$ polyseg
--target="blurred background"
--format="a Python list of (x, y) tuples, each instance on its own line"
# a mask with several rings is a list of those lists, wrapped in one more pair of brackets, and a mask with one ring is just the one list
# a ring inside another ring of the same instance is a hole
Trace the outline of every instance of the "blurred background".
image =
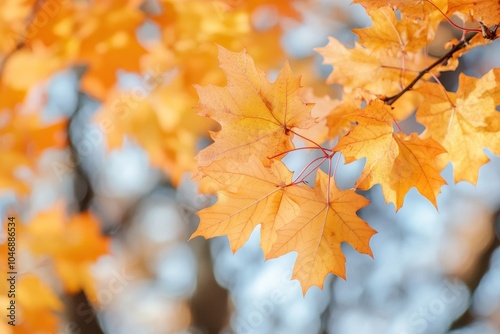
[[(161, 333), (461, 333), (500, 333), (500, 158), (488, 152), (491, 162), (481, 168), (477, 186), (462, 182), (454, 185), (451, 166), (442, 171), (447, 183), (438, 199), (438, 210), (414, 189), (407, 194), (403, 208), (396, 213), (393, 204), (385, 204), (379, 185), (362, 194), (373, 202), (358, 214), (379, 232), (371, 239), (374, 260), (343, 244), (347, 260), (347, 281), (328, 275), (323, 290), (313, 287), (303, 296), (298, 282), (290, 280), (296, 253), (264, 262), (257, 228), (243, 248), (232, 254), (226, 237), (188, 240), (198, 223), (196, 212), (214, 202), (214, 197), (199, 195), (191, 176), (196, 152), (210, 143), (206, 132), (217, 127), (192, 115), (198, 98), (192, 84), (225, 84), (217, 63), (216, 43), (234, 51), (247, 50), (260, 68), (267, 70), (271, 80), (288, 57), (294, 74), (303, 76), (303, 85), (313, 87), (316, 94), (340, 98), (341, 87), (323, 85), (332, 67), (321, 65), (322, 59), (312, 48), (324, 46), (331, 35), (351, 47), (357, 38), (349, 29), (370, 26), (370, 19), (360, 5), (350, 5), (350, 0), (256, 1), (231, 0), (99, 1), (2, 1), (0, 21), (6, 40), (1, 46), (0, 152), (2, 156), (0, 210), (4, 227), (8, 216), (17, 216), (19, 244), (18, 258), (19, 274), (18, 327), (0, 326), (1, 333), (108, 333), (112, 334)], [(449, 90), (456, 90), (458, 73), (479, 77), (500, 64), (500, 46), (496, 42), (465, 54), (456, 72), (446, 73), (440, 79)], [(340, 188), (352, 187), (363, 166), (363, 161), (338, 167), (336, 178)], [(435, 42), (429, 46), (429, 53), (437, 57), (444, 53), (444, 43), (462, 33), (442, 22)], [(401, 124), (405, 132), (424, 130), (412, 116)], [(285, 160), (293, 171), (311, 157), (304, 154)]]

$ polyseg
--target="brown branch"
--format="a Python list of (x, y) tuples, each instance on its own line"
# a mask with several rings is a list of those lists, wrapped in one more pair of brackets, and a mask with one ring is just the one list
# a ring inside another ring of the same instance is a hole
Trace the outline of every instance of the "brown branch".
[(402, 96), (407, 92), (411, 90), (414, 86), (424, 75), (428, 73), (437, 66), (448, 60), (458, 51), (466, 47), (472, 38), (478, 34), (474, 33), (468, 36), (468, 37), (457, 44), (446, 53), (438, 59), (433, 63), (423, 70), (419, 72), (419, 73), (410, 84), (409, 84), (401, 91), (397, 94), (390, 97), (386, 97), (384, 101), (387, 105), (391, 105), (394, 103)]

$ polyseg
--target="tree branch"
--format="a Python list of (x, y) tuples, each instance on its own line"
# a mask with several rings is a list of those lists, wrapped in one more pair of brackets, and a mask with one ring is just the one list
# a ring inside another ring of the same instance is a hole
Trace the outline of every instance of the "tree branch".
[(428, 73), (434, 68), (439, 65), (448, 60), (458, 51), (466, 47), (472, 38), (476, 36), (478, 33), (473, 33), (452, 48), (446, 53), (438, 59), (433, 63), (423, 70), (419, 72), (419, 73), (412, 82), (401, 91), (397, 94), (393, 96), (385, 98), (384, 102), (388, 105), (392, 105), (394, 103), (402, 96), (407, 92), (411, 90), (414, 86), (424, 75)]

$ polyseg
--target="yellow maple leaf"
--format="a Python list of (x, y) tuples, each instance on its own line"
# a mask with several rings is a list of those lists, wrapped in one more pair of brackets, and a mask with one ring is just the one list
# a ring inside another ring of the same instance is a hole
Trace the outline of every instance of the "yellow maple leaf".
[(383, 49), (390, 49), (399, 50), (402, 52), (416, 52), (424, 47), (432, 40), (433, 36), (428, 36), (428, 25), (410, 20), (398, 20), (393, 10), (388, 7), (383, 7), (369, 13), (372, 20), (372, 25), (366, 28), (358, 29), (354, 29), (351, 31), (359, 36), (359, 43), (365, 47), (375, 51)]
[(436, 157), (446, 151), (438, 143), (431, 139), (421, 139), (415, 133), (409, 136), (399, 133), (395, 134), (392, 125), (393, 119), (390, 113), (390, 107), (380, 101), (376, 100), (365, 108), (350, 114), (348, 118), (357, 123), (347, 136), (341, 138), (335, 149), (343, 153), (348, 163), (366, 157), (366, 163), (361, 176), (357, 182), (357, 186), (361, 189), (366, 190), (377, 184), (381, 184), (386, 202), (394, 202), (397, 210), (403, 205), (404, 197), (413, 186), (435, 206), (437, 197), (440, 192), (441, 186), (446, 183), (439, 173), (441, 169), (436, 162)]
[(461, 74), (459, 78), (459, 87), (456, 93), (445, 91), (443, 87), (433, 83), (428, 83), (417, 90), (426, 96), (425, 103), (421, 104), (417, 112), (417, 120), (426, 126), (426, 133), (442, 145), (448, 152), (444, 162), (451, 161), (454, 168), (454, 178), (456, 182), (464, 180), (476, 184), (480, 167), (490, 160), (484, 152), (484, 148), (488, 148), (495, 154), (500, 155), (500, 116), (496, 108), (500, 103), (500, 69), (493, 69), (481, 78), (474, 78)]
[(267, 259), (280, 256), (295, 250), (298, 254), (291, 279), (298, 279), (301, 283), (303, 294), (312, 286), (323, 287), (325, 277), (330, 273), (334, 274), (345, 279), (345, 258), (341, 249), (341, 243), (346, 242), (359, 252), (373, 256), (369, 244), (370, 238), (377, 232), (355, 214), (358, 210), (369, 204), (369, 201), (360, 195), (356, 194), (354, 190), (339, 190), (335, 185), (333, 178), (318, 170), (315, 188), (303, 187), (290, 187), (290, 198), (300, 205), (300, 211), (296, 217), (286, 224), (277, 227), (276, 232), (277, 236), (270, 252), (265, 254)]
[(222, 127), (221, 131), (212, 134), (214, 143), (200, 152), (197, 156), (199, 166), (206, 166), (219, 159), (226, 158), (242, 162), (246, 161), (250, 155), (255, 155), (268, 166), (270, 157), (293, 148), (291, 140), (293, 136), (292, 127), (307, 128), (315, 124), (311, 114), (312, 105), (303, 103), (300, 96), (300, 77), (294, 77), (287, 63), (280, 72), (276, 81), (272, 84), (267, 80), (264, 73), (258, 70), (250, 56), (244, 51), (237, 53), (228, 51), (219, 46), (219, 55), (220, 65), (227, 77), (227, 87), (212, 86), (196, 87), (201, 100), (198, 106), (199, 114), (213, 119), (219, 123)]

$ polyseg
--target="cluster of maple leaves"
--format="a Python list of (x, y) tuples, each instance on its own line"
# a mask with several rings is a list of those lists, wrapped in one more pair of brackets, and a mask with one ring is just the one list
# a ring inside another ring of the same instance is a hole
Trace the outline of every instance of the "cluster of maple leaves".
[[(409, 188), (415, 187), (434, 204), (444, 183), (439, 171), (451, 161), (456, 181), (477, 182), (479, 168), (488, 161), (484, 148), (500, 155), (500, 117), (495, 108), (500, 104), (500, 70), (492, 70), (480, 79), (461, 75), (457, 92), (447, 92), (439, 82), (439, 73), (456, 69), (459, 57), (470, 49), (495, 41), (500, 11), (499, 1), (427, 0), (358, 0), (373, 20), (371, 27), (353, 30), (360, 42), (348, 49), (332, 37), (326, 46), (317, 50), (334, 69), (326, 83), (343, 85), (343, 97), (340, 101), (317, 97), (303, 86), (286, 63), (273, 84), (268, 81), (263, 71), (277, 67), (284, 55), (279, 42), (283, 29), (278, 25), (256, 30), (251, 17), (261, 6), (271, 6), (280, 17), (300, 18), (291, 1), (271, 0), (224, 1), (214, 0), (159, 0), (156, 7), (143, 0), (118, 1), (1, 0), (0, 33), (5, 37), (0, 42), (0, 151), (3, 157), (0, 176), (0, 187), (24, 196), (29, 194), (41, 155), (49, 149), (68, 149), (66, 118), (46, 125), (40, 116), (47, 97), (47, 84), (54, 73), (82, 66), (81, 91), (103, 104), (95, 120), (111, 148), (121, 147), (125, 135), (132, 138), (147, 151), (152, 165), (161, 169), (177, 184), (184, 172), (194, 170), (202, 192), (218, 194), (218, 203), (199, 212), (200, 226), (192, 237), (228, 235), (233, 252), (241, 248), (257, 225), (261, 225), (261, 244), (266, 258), (273, 258), (295, 250), (298, 254), (293, 277), (300, 280), (304, 293), (312, 286), (322, 286), (326, 275), (332, 273), (345, 278), (345, 260), (340, 243), (347, 242), (361, 253), (372, 255), (368, 241), (376, 232), (357, 216), (357, 211), (370, 203), (353, 189), (339, 190), (334, 182), (334, 162), (341, 153), (348, 163), (363, 158), (367, 161), (355, 188), (366, 189), (381, 183), (385, 198), (399, 209)], [(54, 286), (42, 280), (35, 268), (47, 258), (54, 277), (68, 294), (82, 290), (94, 301), (95, 289), (90, 272), (91, 264), (109, 249), (110, 238), (100, 235), (98, 219), (88, 212), (66, 212), (64, 203), (60, 202), (19, 227), (19, 237), (27, 241), (20, 250), (26, 266), (19, 280), (19, 333), (56, 332), (58, 320), (54, 313), (63, 307)], [(449, 52), (440, 59), (429, 56), (425, 47), (434, 39), (439, 23), (454, 15), (477, 26), (465, 29), (463, 39), (450, 41)], [(296, 175), (280, 160), (298, 150), (314, 150), (321, 154)], [(416, 119), (427, 128), (422, 134), (405, 134), (398, 130), (398, 122), (410, 116), (417, 108)], [(129, 89), (119, 88), (117, 71), (141, 73), (142, 85)], [(194, 161), (199, 139), (218, 122), (222, 130), (212, 134), (214, 143), (202, 150)], [(147, 22), (158, 27), (158, 38), (143, 37), (138, 32)], [(306, 177), (317, 170), (315, 186), (305, 184)], [(7, 263), (4, 243), (0, 248), (1, 268)], [(20, 166), (33, 172), (29, 178), (18, 176)], [(11, 334), (13, 329), (0, 321), (0, 331)], [(197, 117), (192, 108), (198, 103), (198, 113), (209, 118)], [(326, 173), (318, 168), (324, 163), (329, 165)], [(9, 303), (1, 293), (0, 305)], [(296, 147), (298, 137), (305, 145)], [(8, 288), (2, 280), (0, 290)], [(222, 72), (217, 68), (217, 53)]]
[[(327, 80), (328, 84), (340, 84), (344, 88), (342, 101), (333, 101), (327, 109), (314, 112), (300, 85), (300, 78), (293, 76), (287, 63), (272, 85), (245, 52), (235, 53), (219, 48), (219, 63), (227, 78), (226, 87), (197, 87), (200, 99), (199, 114), (213, 119), (221, 125), (221, 131), (212, 134), (214, 143), (198, 153), (198, 177), (202, 190), (216, 192), (218, 197), (216, 204), (199, 212), (200, 226), (193, 236), (211, 237), (227, 235), (234, 252), (245, 243), (256, 226), (260, 225), (261, 244), (266, 260), (294, 251), (298, 253), (292, 277), (300, 281), (304, 293), (312, 286), (322, 287), (327, 274), (332, 273), (345, 279), (345, 260), (340, 243), (347, 242), (360, 253), (372, 255), (368, 241), (376, 232), (355, 213), (370, 202), (352, 189), (340, 190), (335, 184), (333, 158), (342, 153), (347, 163), (365, 158), (365, 166), (354, 188), (366, 190), (380, 183), (386, 202), (394, 203), (397, 211), (402, 207), (405, 195), (413, 186), (434, 205), (445, 181), (439, 172), (451, 161), (456, 181), (477, 182), (479, 168), (489, 161), (484, 149), (500, 154), (500, 115), (496, 109), (500, 102), (500, 69), (493, 69), (480, 79), (460, 74), (458, 90), (454, 92), (447, 91), (437, 78), (440, 72), (454, 70), (458, 64), (458, 57), (472, 48), (495, 40), (500, 8), (498, 1), (482, 1), (477, 4), (465, 1), (384, 1), (356, 0), (367, 9), (373, 23), (370, 27), (352, 30), (360, 38), (353, 48), (347, 48), (335, 38), (330, 38), (327, 46), (316, 49), (334, 69)], [(455, 14), (465, 21), (475, 21), (478, 28), (461, 28), (464, 32), (461, 40), (450, 41), (447, 54), (440, 58), (428, 56), (427, 47), (434, 38), (439, 23)], [(312, 161), (296, 177), (281, 161), (287, 154), (304, 149), (319, 151), (323, 156)], [(416, 120), (426, 126), (424, 133), (402, 133), (397, 122), (409, 117), (416, 110)], [(305, 184), (305, 176), (317, 170), (316, 183), (313, 187)], [(294, 136), (300, 137), (306, 146), (296, 148)], [(318, 169), (323, 162), (328, 162), (328, 172)]]

